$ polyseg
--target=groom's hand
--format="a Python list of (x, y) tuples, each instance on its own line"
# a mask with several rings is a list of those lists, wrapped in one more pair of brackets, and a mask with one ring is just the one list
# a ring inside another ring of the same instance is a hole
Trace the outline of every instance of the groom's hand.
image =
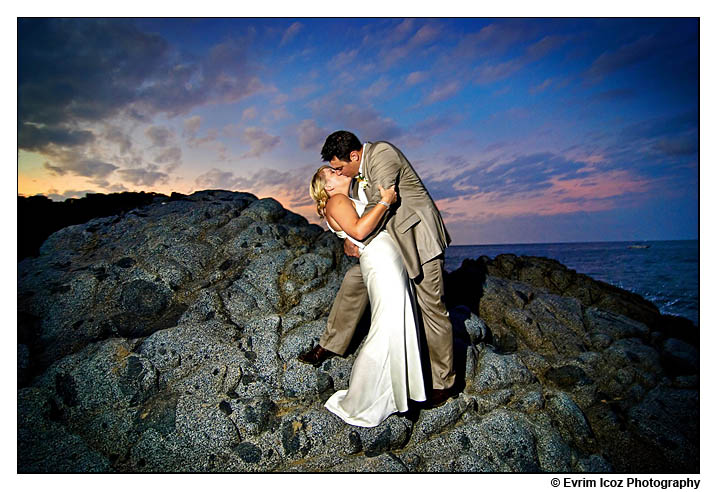
[(348, 239), (345, 239), (344, 244), (344, 251), (346, 255), (350, 257), (354, 257), (358, 258), (359, 256), (359, 249), (357, 245), (356, 245)]

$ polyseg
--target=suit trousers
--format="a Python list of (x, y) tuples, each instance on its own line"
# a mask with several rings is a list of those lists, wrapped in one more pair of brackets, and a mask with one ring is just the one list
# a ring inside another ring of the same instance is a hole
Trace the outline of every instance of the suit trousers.
[[(422, 275), (418, 279), (413, 279), (424, 328), (431, 366), (432, 385), (433, 389), (446, 389), (454, 385), (455, 373), (453, 366), (453, 334), (451, 322), (443, 299), (444, 289), (442, 273), (444, 261), (442, 255), (422, 265)], [(368, 304), (368, 294), (358, 265), (354, 265), (347, 272), (337, 294), (329, 315), (326, 329), (319, 342), (322, 347), (343, 356), (351, 342), (357, 326)]]

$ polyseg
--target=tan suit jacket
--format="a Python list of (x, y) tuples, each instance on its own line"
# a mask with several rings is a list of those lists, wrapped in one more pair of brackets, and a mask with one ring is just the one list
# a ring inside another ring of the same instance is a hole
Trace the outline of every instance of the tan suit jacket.
[[(377, 205), (381, 198), (378, 185), (387, 188), (394, 184), (399, 198), (379, 225), (364, 242), (368, 243), (381, 229), (386, 229), (395, 241), (400, 251), (409, 276), (414, 279), (421, 274), (423, 264), (443, 254), (451, 239), (438, 210), (434, 202), (412, 166), (401, 151), (388, 142), (381, 141), (376, 143), (368, 142), (364, 149), (362, 172), (369, 184), (365, 189), (368, 201), (365, 212)], [(358, 185), (355, 179), (354, 196)]]

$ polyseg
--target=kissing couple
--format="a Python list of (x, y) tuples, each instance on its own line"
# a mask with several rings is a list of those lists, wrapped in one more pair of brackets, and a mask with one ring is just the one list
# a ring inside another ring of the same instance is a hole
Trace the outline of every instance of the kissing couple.
[[(363, 143), (349, 131), (337, 131), (328, 136), (321, 152), (322, 160), (329, 163), (320, 167), (312, 178), (309, 193), (316, 202), (318, 215), (325, 218), (328, 228), (344, 240), (344, 250), (347, 255), (359, 258), (359, 264), (348, 269), (332, 306), (325, 331), (315, 347), (299, 356), (300, 361), (319, 367), (328, 358), (345, 353), (368, 303), (371, 307), (371, 326), (353, 366), (348, 389), (337, 391), (324, 405), (350, 425), (375, 427), (394, 412), (407, 412), (409, 399), (419, 402), (427, 401), (429, 408), (438, 407), (456, 394), (454, 382), (452, 325), (443, 299), (444, 289), (442, 274), (445, 250), (450, 238), (436, 205), (408, 160), (398, 148), (385, 141)], [(420, 353), (419, 326), (423, 326), (431, 367), (430, 386), (424, 382)]]

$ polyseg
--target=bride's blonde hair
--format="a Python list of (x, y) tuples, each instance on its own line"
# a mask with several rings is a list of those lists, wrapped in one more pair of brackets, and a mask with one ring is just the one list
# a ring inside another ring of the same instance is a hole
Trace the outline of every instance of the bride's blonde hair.
[(329, 196), (325, 190), (326, 180), (324, 171), (327, 169), (332, 169), (331, 166), (326, 165), (322, 165), (315, 173), (311, 181), (309, 190), (311, 198), (315, 200), (317, 208), (317, 212), (320, 217), (325, 217), (325, 209)]

